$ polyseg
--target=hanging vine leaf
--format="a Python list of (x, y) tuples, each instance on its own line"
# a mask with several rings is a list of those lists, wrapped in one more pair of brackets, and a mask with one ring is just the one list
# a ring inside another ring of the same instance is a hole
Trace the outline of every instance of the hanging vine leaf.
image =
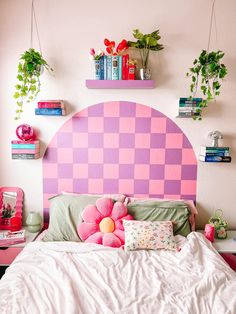
[(41, 84), (40, 79), (41, 74), (42, 74), (44, 69), (49, 71), (53, 71), (53, 70), (42, 56), (40, 52), (37, 51), (31, 48), (26, 51), (21, 55), (19, 64), (18, 65), (18, 74), (17, 76), (18, 82), (15, 86), (16, 91), (13, 96), (17, 101), (16, 103), (19, 109), (16, 110), (16, 114), (15, 118), (16, 120), (20, 119), (21, 115), (23, 111), (23, 106), (25, 102), (29, 103), (36, 99), (37, 96), (40, 91)]
[[(220, 89), (223, 78), (227, 75), (227, 69), (225, 65), (220, 61), (224, 56), (224, 52), (220, 51), (213, 51), (208, 53), (206, 50), (202, 50), (202, 51), (198, 58), (193, 61), (193, 67), (189, 68), (189, 72), (186, 73), (187, 77), (191, 77), (190, 91), (192, 95), (188, 98), (194, 98), (199, 88), (203, 95), (204, 96), (200, 105), (200, 115), (203, 108), (207, 107), (209, 102), (215, 99), (215, 97), (220, 95)], [(193, 118), (201, 120), (201, 115)]]

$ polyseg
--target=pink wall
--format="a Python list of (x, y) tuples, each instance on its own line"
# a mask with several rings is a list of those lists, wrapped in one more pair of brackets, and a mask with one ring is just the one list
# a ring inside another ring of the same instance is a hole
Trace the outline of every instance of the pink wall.
[[(73, 114), (88, 106), (99, 102), (124, 100), (147, 104), (174, 120), (189, 138), (197, 155), (201, 145), (207, 144), (207, 133), (218, 128), (224, 135), (223, 144), (231, 146), (233, 162), (229, 164), (214, 164), (200, 163), (198, 171), (197, 200), (200, 211), (198, 224), (203, 225), (216, 208), (222, 208), (231, 227), (236, 227), (235, 205), (236, 167), (235, 161), (236, 141), (235, 123), (236, 109), (234, 102), (236, 98), (235, 82), (236, 78), (235, 65), (236, 47), (235, 38), (236, 0), (216, 1), (217, 43), (214, 28), (211, 49), (221, 48), (226, 52), (225, 63), (229, 69), (229, 74), (222, 87), (222, 93), (218, 100), (207, 109), (203, 121), (197, 122), (186, 119), (176, 119), (178, 97), (189, 95), (188, 88), (189, 82), (185, 77), (185, 73), (201, 50), (207, 47), (211, 0), (170, 0), (128, 1), (120, 0), (117, 5), (111, 5), (111, 1), (90, 2), (73, 0), (35, 0), (35, 4), (42, 47), (44, 55), (55, 70), (53, 75), (44, 74), (39, 99), (65, 99), (68, 103), (69, 115), (65, 117), (43, 117), (34, 115), (34, 105), (27, 105), (21, 121), (33, 125), (38, 131), (44, 149), (60, 126)], [(19, 186), (25, 191), (25, 205), (26, 211), (32, 210), (41, 211), (43, 206), (42, 193), (42, 160), (24, 161), (10, 159), (10, 141), (15, 138), (15, 130), (18, 123), (13, 120), (15, 108), (12, 96), (16, 79), (16, 68), (20, 53), (29, 48), (30, 38), (30, 0), (0, 0), (0, 64), (1, 74), (0, 97), (0, 140), (1, 146), (0, 185)], [(159, 27), (165, 49), (158, 53), (152, 53), (150, 60), (153, 76), (156, 81), (156, 88), (149, 90), (90, 90), (85, 87), (85, 79), (92, 78), (92, 65), (88, 57), (89, 47), (103, 48), (103, 39), (107, 37), (118, 41), (123, 38), (132, 39), (132, 31), (135, 27), (145, 32), (150, 32)], [(34, 46), (38, 48), (35, 35)]]

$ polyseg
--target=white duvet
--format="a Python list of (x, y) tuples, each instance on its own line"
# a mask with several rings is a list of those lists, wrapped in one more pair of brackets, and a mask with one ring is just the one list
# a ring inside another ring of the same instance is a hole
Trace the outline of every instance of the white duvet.
[(110, 313), (129, 314), (161, 313), (166, 314), (188, 313), (195, 314), (236, 314), (236, 275), (225, 263), (207, 240), (200, 233), (191, 233), (188, 237), (180, 252), (154, 251), (138, 251), (126, 252), (121, 249), (114, 249), (90, 244), (67, 242), (35, 242), (29, 244), (10, 266), (0, 282), (0, 314), (37, 314), (73, 314), (77, 313), (88, 314), (106, 314)]

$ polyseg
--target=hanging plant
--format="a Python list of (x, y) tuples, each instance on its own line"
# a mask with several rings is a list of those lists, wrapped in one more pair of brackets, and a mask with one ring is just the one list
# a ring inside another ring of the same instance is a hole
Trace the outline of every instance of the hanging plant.
[(193, 65), (186, 74), (189, 77), (191, 77), (190, 91), (192, 95), (188, 98), (192, 99), (200, 89), (200, 90), (203, 95), (202, 101), (201, 101), (197, 110), (198, 116), (192, 117), (195, 119), (201, 120), (202, 109), (208, 106), (208, 103), (213, 100), (215, 100), (215, 97), (220, 95), (220, 90), (223, 79), (227, 74), (227, 69), (225, 65), (221, 61), (225, 53), (219, 50), (217, 51), (208, 52), (205, 50), (203, 50), (198, 58), (194, 60)]
[(21, 55), (19, 64), (18, 65), (18, 74), (17, 76), (18, 82), (15, 86), (15, 90), (14, 97), (16, 100), (17, 107), (15, 120), (18, 120), (23, 112), (23, 106), (25, 102), (29, 103), (33, 101), (37, 96), (40, 90), (41, 83), (40, 81), (40, 77), (42, 74), (44, 69), (54, 71), (48, 64), (46, 60), (42, 57), (41, 53), (31, 48), (26, 51)]

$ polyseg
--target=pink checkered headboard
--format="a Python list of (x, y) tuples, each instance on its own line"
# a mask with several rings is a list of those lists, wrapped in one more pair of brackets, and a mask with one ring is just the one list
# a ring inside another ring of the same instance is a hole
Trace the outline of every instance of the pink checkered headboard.
[(154, 197), (196, 200), (197, 159), (188, 139), (179, 127), (170, 119), (158, 111), (150, 107), (132, 102), (116, 101), (96, 104), (77, 113), (60, 128), (51, 141), (48, 146), (43, 159), (44, 219), (48, 221), (48, 198), (64, 191), (79, 193), (103, 194), (112, 193), (121, 193), (138, 197)]

